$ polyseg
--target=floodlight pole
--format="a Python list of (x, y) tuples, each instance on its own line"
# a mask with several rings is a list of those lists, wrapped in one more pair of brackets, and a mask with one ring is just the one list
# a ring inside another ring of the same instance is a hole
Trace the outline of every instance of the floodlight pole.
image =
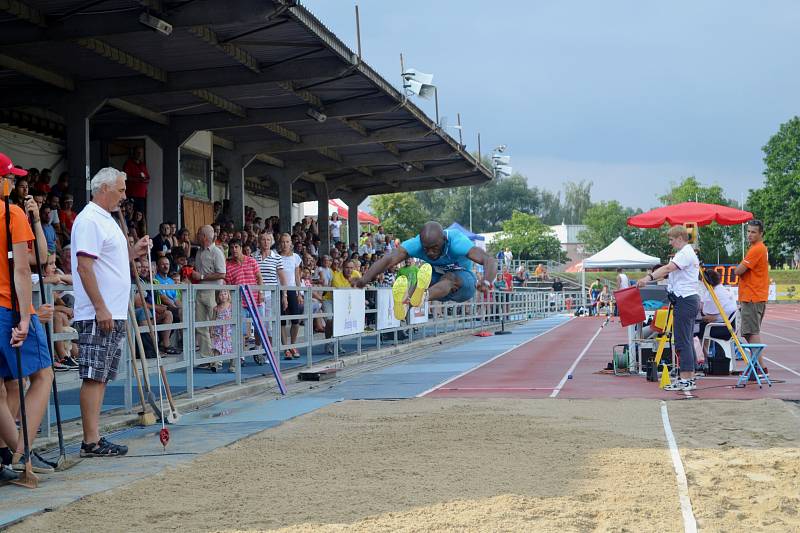
[(357, 37), (357, 52), (359, 60), (361, 60), (362, 54), (360, 24), (359, 7), (356, 3), (355, 8), (356, 25)]
[(435, 111), (436, 125), (440, 127), (439, 110), (438, 93), (438, 89), (434, 84), (433, 86), (434, 91), (435, 107)]

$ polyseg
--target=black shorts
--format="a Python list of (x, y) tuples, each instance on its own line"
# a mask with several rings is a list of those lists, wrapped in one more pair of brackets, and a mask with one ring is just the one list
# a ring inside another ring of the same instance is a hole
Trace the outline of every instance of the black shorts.
[[(297, 291), (287, 291), (287, 306), (286, 310), (282, 310), (281, 314), (282, 316), (299, 315), (303, 314), (304, 310), (304, 306), (299, 303)], [(295, 325), (303, 322), (299, 319), (291, 319), (291, 323)], [(285, 324), (289, 321), (285, 320), (281, 322)]]

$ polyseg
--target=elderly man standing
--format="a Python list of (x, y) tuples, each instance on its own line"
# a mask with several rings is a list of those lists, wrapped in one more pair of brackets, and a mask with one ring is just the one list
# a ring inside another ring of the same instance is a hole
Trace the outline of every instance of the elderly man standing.
[[(79, 274), (73, 277), (75, 298), (73, 326), (79, 334), (79, 374), (82, 381), (80, 396), (83, 436), (80, 453), (81, 457), (104, 457), (125, 455), (128, 450), (126, 446), (114, 444), (99, 434), (99, 418), (107, 383), (116, 378), (126, 332), (130, 289), (129, 249), (127, 239), (111, 213), (119, 209), (120, 203), (125, 199), (126, 187), (125, 173), (110, 167), (101, 169), (91, 180), (92, 200), (76, 217), (71, 234), (71, 259)], [(148, 252), (150, 238), (144, 235), (131, 249), (130, 258), (136, 259)]]
[[(763, 242), (764, 228), (763, 223), (758, 220), (753, 220), (747, 223), (747, 238), (751, 245), (741, 263), (734, 269), (739, 279), (738, 299), (740, 303), (741, 331), (748, 343), (757, 344), (761, 343), (760, 328), (764, 316), (769, 295), (769, 275), (768, 250)], [(768, 373), (767, 368), (763, 366), (760, 355), (759, 362), (764, 370), (764, 373)]]
[[(194, 270), (191, 275), (193, 283), (209, 286), (223, 285), (226, 274), (226, 267), (224, 255), (221, 249), (214, 244), (214, 229), (209, 224), (198, 229), (197, 240), (200, 246), (196, 256)], [(195, 301), (195, 320), (199, 322), (214, 320), (214, 309), (216, 305), (215, 290), (197, 290)], [(210, 335), (208, 327), (196, 328), (196, 333), (200, 356), (209, 357), (212, 353)], [(221, 367), (221, 363), (212, 363), (214, 369)]]

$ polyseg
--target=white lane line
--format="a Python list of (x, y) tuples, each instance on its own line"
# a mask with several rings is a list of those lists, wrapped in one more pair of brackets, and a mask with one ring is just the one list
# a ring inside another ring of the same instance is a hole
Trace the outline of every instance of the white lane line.
[(775, 337), (782, 340), (792, 343), (796, 344), (800, 344), (800, 341), (788, 338), (772, 333), (762, 330), (761, 333), (764, 334)]
[(671, 428), (666, 402), (661, 401), (661, 416), (666, 438), (677, 480), (679, 498), (685, 533), (697, 533), (697, 525), (690, 500), (687, 480), (677, 444)]
[(800, 377), (800, 372), (798, 372), (772, 359), (765, 356), (764, 355), (763, 359), (799, 377)]
[(417, 395), (416, 397), (423, 397), (432, 392), (478, 369), (490, 363), (512, 351), (533, 341), (547, 334), (572, 321), (576, 317), (570, 317), (568, 320), (564, 321), (549, 329), (497, 355), (482, 363), (440, 383), (429, 389)]
[(564, 386), (570, 375), (572, 374), (582, 358), (602, 331), (605, 324), (602, 324), (594, 335), (589, 341), (562, 378), (549, 397), (553, 398), (557, 397), (560, 391)]

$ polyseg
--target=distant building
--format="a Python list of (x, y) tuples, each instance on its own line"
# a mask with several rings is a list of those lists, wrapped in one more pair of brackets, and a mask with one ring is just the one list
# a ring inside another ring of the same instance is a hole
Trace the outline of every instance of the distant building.
[(584, 225), (579, 225), (575, 224), (569, 225), (563, 223), (560, 225), (549, 226), (559, 240), (562, 250), (566, 252), (570, 262), (581, 261), (589, 255), (585, 253), (584, 244), (578, 237), (580, 233), (588, 228)]

